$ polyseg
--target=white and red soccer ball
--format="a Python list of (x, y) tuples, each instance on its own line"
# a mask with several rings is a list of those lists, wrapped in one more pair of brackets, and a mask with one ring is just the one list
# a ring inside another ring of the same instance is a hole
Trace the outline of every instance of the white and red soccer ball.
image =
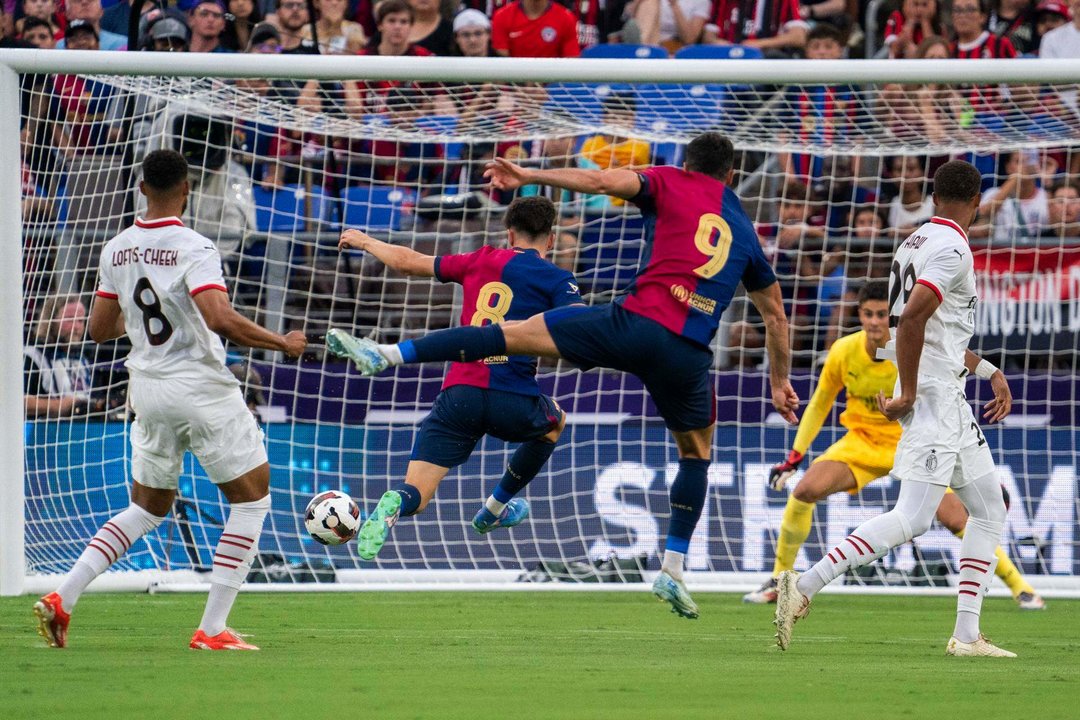
[(310, 502), (305, 512), (304, 519), (305, 526), (314, 540), (325, 545), (339, 545), (347, 542), (355, 537), (361, 525), (359, 507), (347, 494), (337, 491), (326, 491), (315, 496)]

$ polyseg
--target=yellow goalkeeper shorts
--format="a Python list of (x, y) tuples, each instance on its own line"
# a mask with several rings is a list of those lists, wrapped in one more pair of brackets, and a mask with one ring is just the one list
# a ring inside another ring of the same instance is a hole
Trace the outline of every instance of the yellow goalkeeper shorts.
[(848, 492), (856, 494), (872, 481), (886, 475), (892, 469), (896, 445), (895, 441), (891, 438), (884, 442), (876, 442), (865, 434), (850, 430), (813, 462), (830, 461), (846, 464), (852, 472), (856, 483), (856, 488)]

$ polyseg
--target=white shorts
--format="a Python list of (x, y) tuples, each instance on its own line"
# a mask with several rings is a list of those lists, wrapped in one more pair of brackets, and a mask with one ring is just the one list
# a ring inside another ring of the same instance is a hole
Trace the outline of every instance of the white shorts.
[(908, 415), (900, 419), (902, 434), (897, 447), (891, 475), (899, 480), (916, 480), (940, 486), (961, 487), (996, 470), (993, 457), (962, 389), (936, 378), (920, 375), (914, 408)]
[(231, 481), (267, 462), (263, 433), (246, 404), (239, 387), (194, 380), (133, 377), (129, 384), (129, 397), (136, 416), (131, 428), (132, 460), (132, 477), (141, 484), (155, 489), (176, 489), (185, 451), (191, 450), (213, 482), (219, 484)]

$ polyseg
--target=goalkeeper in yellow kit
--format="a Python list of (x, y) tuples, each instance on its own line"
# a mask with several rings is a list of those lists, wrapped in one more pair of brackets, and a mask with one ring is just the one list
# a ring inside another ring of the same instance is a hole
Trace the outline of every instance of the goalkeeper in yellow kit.
[[(816, 459), (789, 496), (782, 519), (772, 577), (757, 590), (744, 596), (744, 602), (771, 603), (776, 602), (776, 578), (781, 572), (792, 569), (799, 549), (809, 535), (815, 503), (835, 493), (846, 491), (855, 495), (872, 481), (887, 474), (893, 467), (894, 454), (901, 432), (899, 423), (887, 419), (877, 408), (876, 397), (880, 391), (891, 397), (897, 376), (896, 366), (888, 360), (875, 360), (877, 350), (889, 340), (887, 285), (886, 281), (870, 281), (862, 288), (858, 296), (858, 312), (862, 330), (836, 341), (829, 351), (816, 389), (801, 419), (793, 448), (786, 461), (772, 468), (768, 484), (775, 490), (781, 490), (800, 465), (828, 415), (841, 388), (846, 391), (846, 408), (839, 420), (848, 432)], [(999, 546), (996, 573), (1008, 586), (1021, 609), (1038, 610), (1046, 605)], [(968, 515), (962, 504), (951, 491), (944, 496), (937, 512), (937, 520), (956, 535), (962, 536)]]

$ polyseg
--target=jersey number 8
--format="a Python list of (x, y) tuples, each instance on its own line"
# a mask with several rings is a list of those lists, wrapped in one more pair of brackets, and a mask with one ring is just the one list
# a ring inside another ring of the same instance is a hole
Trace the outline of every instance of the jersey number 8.
[(143, 312), (143, 328), (151, 346), (159, 346), (167, 342), (173, 332), (173, 328), (163, 312), (160, 298), (148, 279), (144, 277), (138, 280), (135, 286), (133, 299), (135, 303)]
[(733, 238), (730, 226), (721, 216), (713, 213), (706, 213), (699, 218), (699, 223), (694, 239), (696, 248), (710, 259), (706, 263), (694, 269), (694, 273), (703, 278), (711, 278), (722, 270), (728, 259)]
[[(510, 308), (513, 297), (511, 289), (508, 285), (500, 282), (490, 282), (482, 286), (478, 294), (476, 310), (470, 321), (470, 325), (479, 326), (489, 323), (493, 324), (502, 322)], [(491, 303), (494, 297), (494, 304)]]

